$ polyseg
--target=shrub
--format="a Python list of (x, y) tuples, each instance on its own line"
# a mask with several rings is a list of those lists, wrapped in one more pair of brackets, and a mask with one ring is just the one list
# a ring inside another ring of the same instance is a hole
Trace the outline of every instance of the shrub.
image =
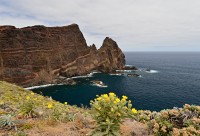
[(67, 102), (66, 102), (63, 104), (62, 104), (58, 102), (50, 101), (46, 104), (46, 108), (45, 110), (46, 112), (44, 116), (45, 118), (45, 116), (49, 118), (47, 119), (53, 120), (51, 121), (55, 121), (64, 122), (69, 121), (69, 107), (67, 104)]
[(11, 114), (7, 114), (9, 115), (1, 115), (0, 118), (0, 128), (11, 128), (9, 129), (14, 128), (16, 129), (14, 130), (17, 130), (16, 123), (16, 122)]
[(131, 101), (127, 101), (127, 97), (123, 95), (121, 101), (120, 98), (115, 95), (114, 93), (110, 93), (108, 94), (104, 94), (100, 96), (97, 95), (97, 98), (93, 101), (91, 101), (91, 109), (93, 113), (91, 113), (95, 116), (93, 116), (97, 123), (97, 127), (95, 131), (94, 130), (94, 135), (120, 135), (119, 128), (120, 130), (120, 124), (122, 123), (122, 119), (129, 116), (137, 113), (137, 110), (133, 108), (131, 111), (132, 106)]
[(150, 130), (156, 135), (159, 136), (177, 136), (181, 135), (185, 136), (192, 135), (200, 135), (200, 107), (198, 106), (191, 105), (193, 106), (191, 106), (187, 104), (182, 108), (176, 108), (168, 110), (164, 110), (160, 112), (157, 112), (151, 113), (149, 122), (148, 122)]
[(138, 112), (136, 116), (133, 118), (137, 121), (143, 123), (148, 123), (146, 122), (150, 121), (152, 112), (148, 110), (138, 110)]
[(25, 132), (21, 131), (18, 132), (14, 134), (11, 135), (13, 136), (28, 136)]
[(36, 116), (36, 114), (34, 110), (35, 108), (35, 104), (30, 98), (30, 96), (27, 96), (26, 98), (26, 102), (25, 100), (24, 103), (20, 106), (19, 113), (23, 116), (27, 118), (31, 117), (29, 118), (31, 118), (35, 116)]

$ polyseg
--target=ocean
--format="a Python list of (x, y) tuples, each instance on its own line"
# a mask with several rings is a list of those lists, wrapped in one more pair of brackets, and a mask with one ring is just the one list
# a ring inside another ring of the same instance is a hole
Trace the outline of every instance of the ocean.
[[(125, 75), (121, 76), (112, 75), (99, 73), (94, 74), (88, 77), (82, 78), (76, 78), (77, 85), (71, 86), (64, 85), (50, 86), (49, 87), (33, 89), (34, 92), (41, 93), (45, 96), (51, 96), (52, 98), (61, 102), (67, 102), (72, 105), (73, 105), (89, 107), (90, 100), (93, 100), (97, 94), (100, 95), (105, 93), (114, 92), (119, 96), (126, 95), (132, 101), (133, 107), (139, 109), (143, 109), (154, 111), (159, 111), (163, 109), (167, 109), (175, 107), (181, 107), (185, 104), (193, 104), (200, 105), (200, 52), (125, 52), (126, 60), (126, 64), (135, 66), (140, 69), (131, 73), (136, 73), (141, 75), (141, 77), (129, 77)], [(92, 80), (100, 80), (108, 87), (100, 87), (93, 85), (90, 81)], [(152, 69), (149, 73), (146, 69)]]

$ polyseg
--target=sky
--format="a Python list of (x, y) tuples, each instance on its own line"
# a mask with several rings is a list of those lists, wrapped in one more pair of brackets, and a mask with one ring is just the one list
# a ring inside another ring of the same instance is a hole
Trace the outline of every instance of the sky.
[(105, 37), (110, 37), (117, 42), (120, 48), (124, 51), (200, 51), (200, 0), (0, 0), (0, 25), (13, 25), (20, 28), (23, 27), (35, 25), (56, 26), (65, 26), (74, 23), (78, 24), (85, 37), (87, 44), (92, 46), (93, 42), (99, 49)]

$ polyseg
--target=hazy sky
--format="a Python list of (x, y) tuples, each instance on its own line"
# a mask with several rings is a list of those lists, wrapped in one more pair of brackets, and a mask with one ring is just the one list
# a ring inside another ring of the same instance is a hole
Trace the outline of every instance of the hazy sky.
[(200, 51), (200, 0), (0, 0), (0, 25), (14, 25), (18, 27), (22, 27), (34, 25), (40, 25), (53, 26), (68, 25), (74, 23), (78, 24), (86, 39), (88, 45), (94, 43), (99, 47), (101, 46), (103, 39), (107, 36), (113, 38), (124, 51)]

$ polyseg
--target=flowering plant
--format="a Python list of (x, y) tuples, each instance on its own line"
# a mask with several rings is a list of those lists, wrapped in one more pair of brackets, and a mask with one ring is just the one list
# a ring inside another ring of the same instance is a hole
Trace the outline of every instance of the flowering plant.
[(129, 100), (130, 101), (126, 100), (129, 98), (126, 96), (122, 96), (122, 98), (117, 97), (116, 94), (112, 93), (108, 93), (110, 94), (104, 94), (100, 96), (97, 95), (97, 98), (93, 101), (91, 101), (91, 109), (93, 113), (95, 119), (97, 123), (97, 127), (95, 133), (97, 135), (120, 135), (119, 130), (121, 122), (122, 124), (122, 119), (131, 115), (137, 114), (137, 110), (135, 108), (131, 109), (132, 107), (131, 101)]

